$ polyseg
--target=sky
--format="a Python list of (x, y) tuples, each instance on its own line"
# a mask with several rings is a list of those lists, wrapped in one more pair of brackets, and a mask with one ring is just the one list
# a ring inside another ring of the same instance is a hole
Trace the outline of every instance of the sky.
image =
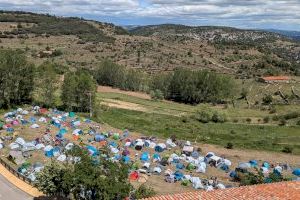
[(9, 10), (28, 11), (42, 13), (47, 13), (59, 16), (74, 16), (106, 22), (110, 22), (119, 25), (144, 25), (170, 23), (178, 24), (193, 25), (193, 26), (200, 25), (229, 26), (248, 29), (270, 29), (293, 30), (300, 31), (300, 0), (0, 0), (0, 10)]

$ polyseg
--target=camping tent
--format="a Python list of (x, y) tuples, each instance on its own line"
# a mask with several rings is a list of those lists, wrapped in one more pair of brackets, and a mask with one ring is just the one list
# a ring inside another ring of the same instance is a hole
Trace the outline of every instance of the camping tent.
[(49, 145), (48, 145), (44, 148), (45, 156), (48, 157), (53, 157), (54, 156), (53, 153), (53, 146)]
[(147, 162), (149, 159), (149, 153), (147, 152), (143, 152), (141, 155), (140, 160), (144, 162)]
[(166, 145), (164, 143), (160, 143), (155, 146), (155, 151), (158, 152), (162, 152), (166, 149)]
[(300, 168), (295, 168), (297, 169), (294, 169), (292, 173), (297, 176), (300, 176)]

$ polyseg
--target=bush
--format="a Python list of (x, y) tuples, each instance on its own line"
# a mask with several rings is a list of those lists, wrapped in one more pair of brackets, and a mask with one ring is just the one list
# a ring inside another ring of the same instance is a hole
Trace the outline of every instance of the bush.
[(162, 100), (164, 98), (163, 94), (160, 90), (156, 89), (156, 90), (150, 92), (150, 95), (152, 99), (157, 100)]
[(293, 149), (291, 147), (285, 146), (282, 150), (282, 152), (287, 153), (292, 153)]
[(300, 126), (300, 121), (299, 119), (296, 123), (296, 125)]
[(233, 149), (233, 144), (230, 142), (228, 142), (226, 146), (224, 147), (228, 149)]
[(284, 119), (281, 119), (279, 123), (280, 126), (285, 126), (287, 123), (288, 122)]
[(273, 98), (272, 95), (268, 95), (264, 96), (262, 100), (263, 102), (263, 104), (268, 105), (272, 103), (273, 102)]
[(274, 115), (272, 119), (274, 120), (272, 121), (279, 121), (280, 117), (279, 119), (279, 116), (275, 115), (275, 117)]
[(270, 117), (268, 116), (267, 116), (263, 118), (263, 122), (266, 123), (268, 123), (270, 121)]
[(207, 111), (203, 110), (201, 111), (197, 111), (196, 115), (195, 113), (195, 118), (199, 121), (203, 123), (207, 123), (211, 121), (212, 119), (212, 115), (210, 111)]
[(283, 118), (286, 120), (298, 118), (300, 115), (300, 113), (296, 112), (293, 112), (289, 113), (285, 115), (283, 115)]
[(157, 193), (153, 190), (153, 188), (145, 186), (143, 183), (142, 185), (138, 187), (138, 188), (134, 193), (134, 197), (135, 199), (139, 199), (148, 198), (153, 196)]
[(234, 124), (235, 123), (238, 123), (240, 121), (237, 119), (233, 119)]
[(226, 118), (224, 114), (221, 114), (217, 112), (215, 112), (212, 117), (212, 121), (216, 123), (224, 123), (226, 120)]
[(251, 118), (247, 118), (246, 121), (246, 122), (251, 123), (252, 119)]
[(269, 113), (272, 114), (276, 113), (277, 111), (275, 107), (271, 107)]
[(52, 56), (53, 57), (60, 56), (64, 53), (59, 49), (57, 49), (53, 51)]

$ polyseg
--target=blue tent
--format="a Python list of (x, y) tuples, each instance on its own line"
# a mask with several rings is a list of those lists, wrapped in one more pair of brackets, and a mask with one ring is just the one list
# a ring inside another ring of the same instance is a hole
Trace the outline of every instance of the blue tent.
[(300, 168), (295, 168), (297, 169), (294, 169), (292, 173), (297, 176), (300, 176)]
[(45, 156), (48, 157), (53, 157), (54, 156), (54, 152), (52, 148), (51, 150), (47, 151), (45, 151)]
[(250, 160), (249, 163), (250, 163), (252, 167), (257, 167), (258, 166), (258, 162), (255, 160)]
[(143, 152), (141, 155), (140, 160), (146, 162), (149, 160), (149, 153), (147, 152)]
[(196, 159), (200, 156), (199, 153), (200, 152), (194, 151), (193, 151), (191, 155), (192, 157)]
[(153, 159), (160, 159), (161, 158), (159, 154), (158, 153), (154, 153), (153, 155)]
[(94, 155), (98, 155), (99, 153), (96, 147), (90, 145), (88, 146), (87, 147), (87, 148), (90, 153), (90, 154), (94, 156)]
[(116, 148), (118, 146), (117, 143), (116, 143), (113, 141), (112, 140), (109, 144), (109, 146), (115, 147)]
[(176, 165), (176, 169), (184, 169), (186, 167), (181, 163), (177, 163)]
[(116, 160), (120, 160), (122, 158), (121, 155), (117, 154), (115, 154), (114, 159)]
[(67, 133), (67, 130), (64, 128), (63, 128), (59, 130), (59, 134), (63, 135)]
[(223, 171), (228, 171), (229, 169), (229, 168), (226, 164), (222, 164), (220, 167), (220, 169), (225, 170)]
[(233, 178), (237, 177), (237, 175), (236, 171), (231, 171), (229, 175), (232, 179)]
[(30, 117), (30, 120), (28, 120), (32, 123), (35, 123), (36, 121), (37, 120), (33, 117)]
[(130, 157), (128, 156), (123, 156), (122, 161), (123, 159), (124, 163), (128, 164), (130, 161)]
[(183, 173), (179, 172), (181, 171), (176, 171), (174, 174), (175, 178), (177, 181), (182, 180), (183, 176), (184, 177)]
[(10, 127), (6, 129), (6, 131), (11, 133), (14, 132), (14, 129)]
[(104, 141), (106, 139), (104, 135), (97, 134), (96, 136), (95, 134), (95, 141), (97, 142)]
[(262, 167), (264, 167), (268, 169), (270, 168), (270, 164), (268, 162), (264, 162), (262, 165)]
[(29, 123), (27, 120), (21, 119), (22, 126), (23, 125), (25, 125)]
[(161, 146), (157, 145), (155, 147), (155, 151), (158, 152), (163, 152), (164, 150)]

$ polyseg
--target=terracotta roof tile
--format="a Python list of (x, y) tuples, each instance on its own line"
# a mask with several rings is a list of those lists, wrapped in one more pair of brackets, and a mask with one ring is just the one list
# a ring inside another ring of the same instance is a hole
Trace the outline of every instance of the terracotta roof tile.
[(146, 200), (300, 200), (300, 181), (290, 181), (288, 182), (284, 182), (268, 184), (264, 184), (251, 186), (245, 186), (236, 188), (232, 188), (220, 190), (208, 191), (201, 191), (182, 193), (178, 194), (166, 195), (159, 196), (143, 199)]
[(287, 80), (291, 79), (287, 76), (267, 76), (269, 77), (264, 77), (262, 78), (266, 81), (275, 81), (283, 80)]

